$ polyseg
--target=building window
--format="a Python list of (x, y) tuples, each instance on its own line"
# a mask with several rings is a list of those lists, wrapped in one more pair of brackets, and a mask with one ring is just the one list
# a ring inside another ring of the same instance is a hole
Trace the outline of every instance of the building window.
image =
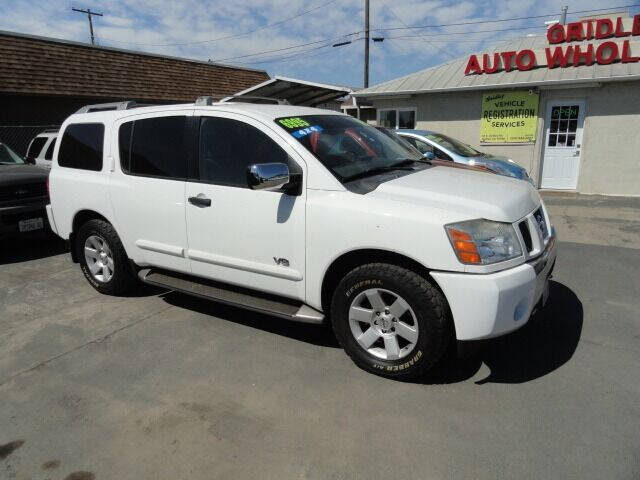
[(381, 126), (392, 129), (414, 129), (416, 124), (416, 108), (398, 108), (396, 109), (382, 109), (378, 110), (378, 124)]

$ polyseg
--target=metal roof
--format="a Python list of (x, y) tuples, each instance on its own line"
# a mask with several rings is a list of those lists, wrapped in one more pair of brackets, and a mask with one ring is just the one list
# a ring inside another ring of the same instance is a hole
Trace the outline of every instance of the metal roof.
[[(530, 49), (534, 51), (537, 61), (537, 67), (527, 71), (513, 70), (509, 72), (503, 71), (492, 74), (464, 74), (470, 55), (461, 58), (355, 92), (351, 95), (358, 97), (371, 97), (388, 95), (487, 89), (559, 85), (628, 80), (640, 80), (640, 62), (632, 63), (623, 63), (617, 62), (607, 65), (594, 64), (549, 69), (546, 62), (545, 48), (549, 46), (553, 49), (558, 46), (564, 49), (569, 45), (585, 47), (589, 43), (594, 44), (594, 51), (601, 42), (614, 41), (618, 44), (620, 56), (622, 49), (622, 39), (591, 40), (579, 43), (573, 42), (550, 46), (545, 34), (537, 36), (528, 36), (503, 42), (484, 52), (477, 54), (479, 62), (482, 63), (482, 53), (490, 54), (497, 52)], [(640, 56), (640, 40), (636, 37), (627, 37), (630, 43), (631, 51), (635, 56)]]
[(286, 100), (293, 105), (310, 106), (314, 106), (334, 100), (345, 96), (351, 93), (354, 89), (347, 87), (317, 83), (300, 80), (280, 76), (276, 76), (272, 78), (254, 86), (241, 91), (237, 93), (232, 97), (225, 98), (226, 101), (242, 101), (242, 96), (255, 97), (265, 97)]

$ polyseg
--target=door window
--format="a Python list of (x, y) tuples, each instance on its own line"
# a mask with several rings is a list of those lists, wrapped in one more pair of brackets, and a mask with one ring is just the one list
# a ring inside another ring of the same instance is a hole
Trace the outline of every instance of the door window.
[(564, 105), (562, 106), (552, 106), (547, 147), (575, 147), (576, 135), (578, 127), (579, 105)]
[(57, 137), (54, 137), (51, 141), (48, 147), (44, 157), (45, 160), (52, 160), (53, 153)]
[(186, 134), (186, 116), (167, 116), (138, 120), (121, 125), (119, 132), (119, 140), (121, 165), (124, 172), (135, 175), (164, 178), (179, 179), (186, 179), (188, 150), (185, 138)]
[(46, 137), (36, 137), (32, 142), (28, 150), (26, 157), (29, 158), (37, 158), (39, 155), (46, 142)]
[(402, 137), (407, 140), (414, 146), (423, 154), (424, 154), (428, 152), (434, 152), (434, 147), (431, 145), (425, 142), (420, 140), (413, 137)]
[(247, 172), (250, 165), (264, 163), (284, 163), (288, 165), (291, 173), (301, 173), (299, 166), (292, 161), (284, 150), (272, 139), (256, 128), (243, 122), (227, 118), (211, 117), (202, 117), (200, 125), (199, 156), (199, 179), (205, 183), (244, 188), (248, 188)]

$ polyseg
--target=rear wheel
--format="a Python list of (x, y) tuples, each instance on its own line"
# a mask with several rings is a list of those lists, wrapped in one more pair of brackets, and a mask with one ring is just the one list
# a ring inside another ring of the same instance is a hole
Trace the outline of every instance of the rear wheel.
[(87, 222), (80, 227), (76, 239), (76, 254), (84, 274), (91, 285), (102, 294), (117, 295), (125, 293), (134, 287), (136, 283), (136, 277), (122, 244), (112, 225), (104, 220), (95, 219)]
[(440, 291), (424, 278), (414, 272), (395, 265), (377, 263), (358, 267), (346, 275), (334, 292), (331, 311), (333, 328), (340, 343), (356, 364), (367, 371), (390, 378), (409, 379), (421, 375), (434, 366), (446, 351), (450, 338), (450, 327), (446, 301)]

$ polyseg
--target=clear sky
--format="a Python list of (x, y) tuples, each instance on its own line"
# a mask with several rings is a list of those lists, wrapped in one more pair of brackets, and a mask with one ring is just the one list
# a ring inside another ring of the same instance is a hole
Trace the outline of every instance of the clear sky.
[[(94, 17), (94, 30), (100, 45), (248, 66), (265, 70), (271, 75), (282, 75), (320, 82), (358, 87), (362, 85), (364, 43), (362, 39), (364, 0), (56, 0), (1, 0), (0, 5), (0, 29), (89, 43), (89, 31), (86, 15), (71, 11), (72, 6), (102, 12), (104, 17)], [(475, 53), (498, 41), (530, 34), (544, 34), (544, 21), (558, 18), (562, 5), (569, 5), (569, 21), (583, 15), (572, 12), (639, 4), (640, 0), (497, 0), (486, 1), (416, 0), (370, 0), (372, 28), (400, 28), (396, 30), (374, 31), (372, 35), (386, 38), (383, 43), (371, 43), (370, 85), (375, 84), (471, 53)], [(407, 26), (437, 25), (542, 15), (558, 14), (552, 17), (503, 22), (406, 30)], [(340, 47), (330, 46), (347, 39), (353, 43)], [(631, 13), (638, 13), (639, 9), (633, 6)]]

